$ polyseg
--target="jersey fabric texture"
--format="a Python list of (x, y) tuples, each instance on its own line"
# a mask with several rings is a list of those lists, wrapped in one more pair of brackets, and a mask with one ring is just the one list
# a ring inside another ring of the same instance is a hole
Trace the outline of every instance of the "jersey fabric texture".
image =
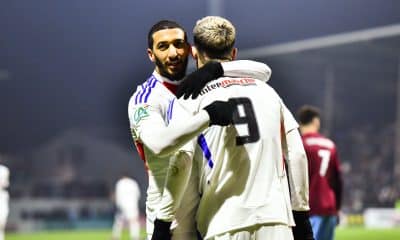
[[(148, 171), (149, 183), (147, 190), (146, 203), (147, 231), (149, 236), (153, 231), (152, 223), (157, 218), (165, 220), (176, 220), (173, 226), (175, 236), (180, 232), (194, 231), (194, 218), (185, 218), (189, 215), (190, 208), (178, 208), (181, 199), (186, 186), (191, 169), (191, 160), (194, 149), (192, 144), (183, 145), (188, 142), (209, 126), (209, 117), (206, 111), (202, 110), (192, 116), (176, 99), (173, 92), (178, 82), (171, 81), (155, 72), (150, 78), (139, 86), (129, 101), (128, 110), (131, 132), (139, 154), (145, 162)], [(270, 74), (270, 70), (265, 64), (257, 64), (251, 76), (259, 76), (264, 77)], [(241, 72), (239, 68), (233, 66), (243, 64), (233, 62), (223, 64), (224, 72), (229, 75), (235, 75)], [(171, 181), (166, 175), (173, 176)]]
[(318, 133), (309, 133), (302, 136), (309, 163), (310, 201), (310, 215), (336, 215), (338, 210), (340, 209), (342, 182), (337, 151), (334, 142)]
[[(179, 108), (179, 103), (175, 102), (175, 97), (171, 90), (174, 83), (154, 72), (152, 76), (143, 84), (139, 86), (137, 90), (130, 99), (128, 110), (132, 134), (139, 153), (145, 162), (147, 169), (149, 181), (147, 190), (146, 203), (147, 232), (150, 236), (153, 231), (152, 223), (158, 218), (170, 221), (174, 220), (175, 211), (179, 203), (179, 199), (180, 192), (186, 185), (185, 174), (179, 185), (175, 186), (171, 189), (166, 188), (167, 184), (167, 177), (171, 162), (183, 162), (190, 157), (184, 156), (194, 151), (191, 146), (188, 148), (184, 146), (176, 152), (174, 152), (176, 135), (180, 130), (177, 128), (168, 130), (169, 123), (172, 118), (172, 110), (175, 109), (175, 116), (185, 116), (184, 111)], [(191, 128), (206, 128), (208, 124), (208, 116), (205, 111)], [(176, 231), (186, 228), (183, 223), (176, 227), (177, 223), (173, 223)], [(190, 173), (190, 169), (179, 169), (183, 172)], [(166, 196), (177, 192), (178, 196)], [(174, 122), (178, 125), (179, 119), (177, 118)], [(163, 211), (164, 206), (168, 208)], [(165, 82), (169, 83), (164, 85)]]
[[(201, 195), (196, 219), (198, 228), (204, 239), (212, 239), (216, 236), (226, 232), (249, 227), (260, 224), (283, 224), (289, 226), (294, 226), (289, 189), (283, 158), (281, 129), (288, 133), (293, 130), (297, 131), (298, 125), (278, 94), (264, 81), (252, 78), (241, 78), (223, 77), (207, 84), (197, 99), (188, 101), (188, 108), (197, 111), (215, 100), (232, 101), (236, 105), (238, 110), (234, 118), (235, 125), (224, 127), (213, 126), (205, 130), (198, 139), (195, 154), (196, 163), (200, 172), (199, 191)], [(305, 199), (302, 206), (297, 208), (308, 209), (308, 200), (307, 175), (303, 175), (301, 186), (301, 198)], [(299, 171), (307, 172), (305, 153), (302, 160), (305, 167)]]

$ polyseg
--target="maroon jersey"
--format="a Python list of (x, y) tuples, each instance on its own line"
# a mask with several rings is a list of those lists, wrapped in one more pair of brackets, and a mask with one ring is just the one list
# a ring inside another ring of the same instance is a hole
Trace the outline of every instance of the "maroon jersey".
[(302, 136), (302, 137), (309, 164), (309, 189), (310, 199), (309, 197), (310, 211), (310, 215), (336, 215), (338, 210), (340, 209), (341, 201), (342, 183), (341, 174), (339, 166), (339, 161), (335, 144), (329, 139), (317, 133), (309, 133)]

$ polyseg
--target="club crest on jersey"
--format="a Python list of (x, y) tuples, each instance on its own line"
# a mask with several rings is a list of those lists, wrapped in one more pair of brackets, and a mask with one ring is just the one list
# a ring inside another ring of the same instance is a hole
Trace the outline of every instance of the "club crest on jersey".
[(149, 114), (147, 110), (148, 106), (149, 105), (144, 105), (146, 106), (140, 107), (135, 111), (134, 116), (134, 120), (137, 125), (140, 121), (148, 116), (149, 116)]

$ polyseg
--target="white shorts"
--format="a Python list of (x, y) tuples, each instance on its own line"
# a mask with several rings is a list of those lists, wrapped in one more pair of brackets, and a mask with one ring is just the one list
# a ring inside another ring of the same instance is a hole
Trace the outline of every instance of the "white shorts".
[(250, 227), (238, 230), (232, 231), (207, 239), (208, 240), (293, 240), (293, 236), (292, 229), (290, 226), (278, 224), (273, 224), (269, 225), (257, 225)]
[(117, 205), (118, 209), (117, 215), (119, 215), (123, 218), (127, 220), (137, 220), (139, 217), (139, 209), (136, 207), (128, 206), (130, 207), (118, 206)]

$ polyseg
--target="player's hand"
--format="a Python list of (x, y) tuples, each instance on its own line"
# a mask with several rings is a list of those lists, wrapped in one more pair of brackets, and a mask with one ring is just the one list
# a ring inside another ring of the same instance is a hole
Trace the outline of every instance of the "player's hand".
[(184, 95), (184, 99), (188, 99), (192, 94), (192, 99), (194, 99), (198, 96), (205, 85), (209, 82), (222, 76), (223, 76), (224, 72), (221, 63), (213, 61), (210, 61), (200, 68), (185, 77), (181, 84), (178, 87), (176, 93), (176, 97), (179, 98)]
[(171, 232), (170, 231), (171, 222), (167, 222), (157, 219), (156, 219), (154, 223), (154, 227), (153, 234), (151, 240), (171, 240), (172, 236)]
[(296, 226), (292, 228), (293, 232), (294, 240), (314, 240), (313, 235), (312, 229), (311, 225), (309, 221), (309, 212), (307, 211), (293, 211), (293, 214)]
[(204, 111), (205, 109), (209, 115), (210, 119), (210, 124), (208, 125), (215, 125), (226, 126), (232, 123), (233, 123), (233, 115), (236, 109), (236, 106), (231, 102), (217, 101), (215, 101), (208, 105), (208, 106), (204, 107)]

